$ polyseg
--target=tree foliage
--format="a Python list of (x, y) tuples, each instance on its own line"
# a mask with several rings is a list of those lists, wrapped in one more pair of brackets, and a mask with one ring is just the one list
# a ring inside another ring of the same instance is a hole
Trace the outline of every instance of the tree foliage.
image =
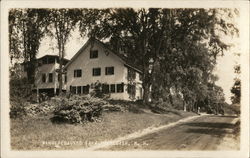
[[(89, 10), (89, 14), (92, 14), (91, 23), (89, 26), (89, 35), (101, 39), (108, 39), (110, 47), (128, 58), (131, 62), (141, 66), (143, 72), (142, 76), (144, 93), (144, 101), (147, 101), (150, 96), (149, 90), (152, 86), (152, 99), (158, 99), (163, 94), (171, 99), (171, 93), (170, 89), (174, 90), (176, 94), (180, 93), (187, 104), (193, 105), (198, 101), (202, 101), (207, 100), (209, 85), (214, 84), (217, 77), (212, 74), (215, 65), (217, 56), (223, 55), (224, 51), (228, 49), (229, 45), (225, 43), (221, 40), (221, 35), (237, 35), (238, 31), (231, 22), (225, 20), (237, 14), (237, 10), (225, 9), (172, 9), (150, 8), (149, 9), (117, 8), (118, 9)], [(119, 51), (122, 47), (124, 51)]]
[[(233, 23), (229, 20), (238, 14), (238, 10), (228, 9), (178, 9), (156, 8), (142, 8), (138, 9), (128, 8), (85, 9), (84, 9), (62, 9), (17, 9), (11, 10), (9, 15), (10, 45), (10, 54), (11, 58), (18, 58), (22, 57), (25, 61), (31, 61), (36, 57), (40, 42), (46, 32), (56, 40), (60, 58), (59, 87), (61, 91), (62, 83), (62, 61), (65, 55), (65, 47), (73, 30), (78, 27), (82, 36), (87, 36), (107, 41), (111, 49), (127, 58), (130, 62), (139, 67), (142, 71), (143, 100), (146, 102), (151, 98), (154, 100), (164, 99), (173, 104), (173, 96), (177, 96), (183, 100), (184, 104), (184, 109), (196, 110), (199, 105), (210, 104), (206, 106), (218, 105), (223, 99), (223, 93), (221, 88), (215, 85), (217, 78), (213, 73), (217, 57), (223, 54), (231, 46), (222, 41), (221, 37), (227, 35), (233, 36), (238, 34), (238, 30)], [(50, 31), (46, 28), (50, 25)], [(235, 93), (234, 89), (231, 93)]]
[(47, 28), (49, 22), (47, 17), (48, 13), (46, 9), (11, 9), (9, 12), (9, 43), (10, 57), (11, 61), (15, 60), (20, 61), (20, 60), (25, 63), (27, 63), (27, 67), (28, 79), (30, 83), (34, 83), (35, 69), (35, 62), (36, 56), (38, 53), (40, 43), (45, 34), (49, 32)]
[(234, 68), (235, 72), (238, 76), (236, 78), (235, 76), (234, 83), (234, 84), (232, 88), (231, 87), (231, 92), (233, 95), (231, 98), (232, 103), (235, 104), (240, 104), (241, 92), (241, 81), (239, 76), (240, 74), (241, 73), (240, 69), (240, 65), (236, 65)]
[(50, 8), (49, 13), (50, 28), (53, 29), (54, 29), (54, 33), (52, 35), (56, 40), (57, 41), (57, 45), (59, 58), (59, 74), (58, 72), (59, 78), (59, 95), (62, 91), (62, 79), (63, 67), (62, 67), (64, 56), (65, 58), (65, 48), (71, 34), (73, 30), (74, 30), (79, 18), (78, 19), (79, 13), (80, 13), (78, 9), (51, 9)]

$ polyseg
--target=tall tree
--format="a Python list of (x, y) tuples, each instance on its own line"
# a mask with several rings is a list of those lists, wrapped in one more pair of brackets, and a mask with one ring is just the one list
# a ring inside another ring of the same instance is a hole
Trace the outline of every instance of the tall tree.
[(58, 72), (59, 78), (59, 95), (62, 91), (62, 82), (63, 66), (63, 62), (65, 55), (65, 47), (72, 32), (75, 28), (78, 21), (78, 18), (80, 14), (79, 9), (51, 9), (50, 11), (50, 15), (51, 29), (54, 29), (54, 34), (51, 36), (55, 37), (56, 41), (57, 41), (57, 45), (59, 53), (59, 74)]
[[(162, 43), (161, 40), (162, 34), (166, 29), (166, 24), (165, 20), (158, 20), (161, 19), (165, 19), (165, 15), (161, 14), (161, 12), (157, 9), (144, 9), (136, 10), (130, 8), (126, 9), (108, 9), (101, 11), (102, 15), (103, 15), (101, 19), (97, 18), (96, 22), (94, 23), (94, 26), (90, 32), (91, 36), (95, 36), (97, 38), (103, 39), (107, 38), (111, 38), (111, 40), (116, 41), (125, 46), (127, 51), (124, 55), (125, 55), (129, 58), (131, 62), (135, 63), (141, 66), (143, 73), (142, 77), (143, 83), (144, 95), (144, 101), (148, 102), (149, 96), (149, 89), (151, 85), (152, 81), (152, 75), (153, 69), (150, 69), (150, 65), (155, 62), (155, 58), (159, 52), (159, 49)], [(149, 41), (153, 39), (159, 43), (154, 42), (157, 45), (152, 47), (152, 45)], [(111, 42), (111, 46), (115, 48), (116, 44)], [(99, 23), (100, 24), (95, 26), (95, 23)]]
[(41, 41), (45, 34), (49, 32), (47, 28), (49, 22), (47, 16), (48, 18), (48, 13), (46, 9), (11, 9), (9, 12), (9, 45), (10, 55), (11, 61), (15, 60), (18, 61), (22, 61), (26, 64), (29, 83), (34, 83), (35, 69), (35, 61)]
[[(170, 93), (169, 89), (174, 86), (182, 93), (185, 101), (195, 101), (199, 95), (198, 90), (204, 89), (204, 96), (207, 88), (201, 85), (207, 85), (211, 76), (212, 72), (217, 56), (222, 54), (229, 46), (222, 42), (218, 33), (219, 32), (226, 34), (234, 33), (238, 31), (232, 24), (225, 21), (226, 18), (218, 17), (221, 13), (227, 16), (232, 15), (233, 10), (221, 9), (168, 9), (153, 8), (145, 9), (146, 8), (138, 9), (127, 8), (125, 9), (115, 9), (95, 10), (91, 10), (90, 13), (94, 13), (95, 17), (90, 28), (90, 34), (100, 39), (110, 39), (111, 48), (117, 49), (122, 46), (126, 48), (123, 54), (130, 59), (131, 62), (141, 66), (143, 73), (142, 77), (144, 93), (144, 101), (147, 102), (150, 95), (150, 87), (154, 84), (159, 84), (160, 87)], [(157, 65), (160, 67), (161, 72), (155, 73)], [(160, 75), (162, 80), (159, 80)], [(155, 82), (154, 78), (158, 80)]]

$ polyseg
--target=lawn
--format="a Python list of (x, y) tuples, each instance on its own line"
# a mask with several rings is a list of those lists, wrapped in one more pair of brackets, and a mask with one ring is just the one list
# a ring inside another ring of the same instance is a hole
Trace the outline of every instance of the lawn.
[(114, 112), (104, 113), (102, 117), (100, 122), (91, 122), (84, 124), (79, 124), (75, 125), (69, 124), (53, 124), (50, 120), (50, 116), (45, 116), (38, 118), (32, 118), (28, 117), (23, 119), (17, 119), (15, 120), (11, 119), (11, 146), (13, 150), (56, 150), (74, 149), (85, 148), (102, 141), (111, 140), (149, 127), (156, 126), (164, 125), (195, 114), (181, 111), (178, 115), (173, 113), (165, 114), (156, 114), (147, 112), (143, 113), (121, 112)]

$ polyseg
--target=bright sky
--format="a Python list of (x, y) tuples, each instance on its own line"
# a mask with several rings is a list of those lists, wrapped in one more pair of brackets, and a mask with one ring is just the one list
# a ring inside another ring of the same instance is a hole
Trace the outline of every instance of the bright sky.
[(233, 52), (226, 52), (224, 56), (217, 59), (217, 66), (216, 66), (214, 74), (217, 74), (219, 78), (219, 79), (216, 83), (216, 85), (221, 86), (223, 89), (225, 96), (226, 102), (230, 104), (231, 104), (231, 102), (230, 98), (232, 95), (230, 91), (230, 90), (234, 83), (234, 79), (236, 75), (235, 76), (234, 69), (234, 65), (237, 63), (239, 63), (239, 57), (235, 56)]

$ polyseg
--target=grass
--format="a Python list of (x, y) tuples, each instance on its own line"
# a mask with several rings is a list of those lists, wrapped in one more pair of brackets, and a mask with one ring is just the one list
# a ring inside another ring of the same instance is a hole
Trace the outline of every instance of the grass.
[(170, 123), (195, 114), (191, 113), (180, 111), (180, 114), (177, 115), (172, 113), (166, 114), (140, 113), (124, 112), (120, 112), (104, 113), (101, 122), (94, 122), (90, 123), (73, 125), (71, 124), (53, 124), (50, 120), (49, 116), (37, 118), (28, 118), (21, 119), (11, 120), (11, 146), (13, 150), (55, 150), (76, 149), (88, 147), (91, 145), (89, 144), (97, 143), (103, 141), (110, 140), (153, 126), (158, 126)]

